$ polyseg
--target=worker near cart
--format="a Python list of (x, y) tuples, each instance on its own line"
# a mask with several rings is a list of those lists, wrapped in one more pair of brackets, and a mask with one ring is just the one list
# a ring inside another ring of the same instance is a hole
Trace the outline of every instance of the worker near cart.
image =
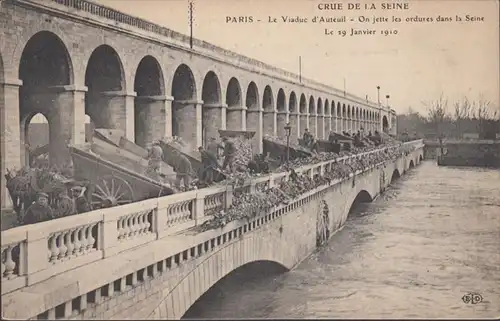
[(38, 192), (36, 196), (36, 200), (29, 206), (23, 218), (23, 222), (25, 225), (38, 223), (50, 220), (54, 218), (54, 215), (52, 210), (48, 203), (48, 195), (42, 192)]
[(154, 143), (153, 141), (152, 147), (148, 149), (148, 172), (160, 173), (161, 171), (161, 167), (163, 156), (163, 150), (160, 145), (159, 142), (155, 141)]
[(212, 154), (208, 152), (201, 146), (198, 149), (200, 153), (201, 157), (202, 165), (202, 170), (200, 174), (200, 180), (204, 182), (209, 185), (213, 183), (213, 174), (215, 169), (219, 168), (219, 165), (217, 160), (215, 156)]
[(219, 150), (223, 150), (225, 148), (220, 144), (218, 143), (214, 137), (210, 137), (207, 146), (206, 152), (210, 153), (212, 155), (217, 159), (219, 159)]
[(176, 173), (176, 180), (175, 185), (177, 189), (181, 190), (181, 181), (185, 182), (184, 183), (185, 190), (189, 190), (190, 186), (190, 176), (192, 172), (192, 167), (190, 162), (188, 158), (184, 155), (175, 150), (174, 152), (175, 166), (173, 166), (173, 169)]
[(313, 138), (312, 134), (308, 131), (308, 129), (307, 127), (304, 131), (303, 138), (304, 145), (305, 147), (309, 147), (311, 145)]
[(236, 151), (236, 148), (233, 142), (231, 141), (226, 137), (222, 139), (224, 143), (224, 154), (223, 152), (224, 160), (222, 170), (225, 170), (226, 167), (230, 167), (229, 168), (232, 173), (233, 169), (233, 163)]

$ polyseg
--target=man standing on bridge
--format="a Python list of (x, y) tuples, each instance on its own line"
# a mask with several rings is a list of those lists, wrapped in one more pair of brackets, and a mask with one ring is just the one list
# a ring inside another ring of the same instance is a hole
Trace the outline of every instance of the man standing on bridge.
[(229, 168), (232, 173), (233, 169), (233, 163), (236, 151), (236, 148), (233, 142), (228, 139), (227, 137), (223, 137), (224, 147), (224, 151), (223, 156), (225, 157), (223, 163), (222, 170), (225, 170), (226, 167), (230, 167)]
[(188, 158), (179, 152), (180, 151), (175, 150), (173, 154), (174, 154), (175, 166), (172, 167), (176, 173), (176, 180), (175, 185), (177, 189), (181, 190), (181, 181), (184, 181), (184, 185), (186, 192), (190, 187), (190, 176), (192, 172), (192, 167), (190, 162)]

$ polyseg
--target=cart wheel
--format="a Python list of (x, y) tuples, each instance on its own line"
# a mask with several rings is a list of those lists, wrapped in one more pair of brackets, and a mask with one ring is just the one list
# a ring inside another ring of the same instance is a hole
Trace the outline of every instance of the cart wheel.
[(91, 200), (92, 208), (96, 209), (99, 208), (104, 208), (127, 204), (134, 202), (134, 195), (133, 190), (130, 184), (122, 178), (111, 175), (109, 175), (100, 179), (96, 184), (91, 196)]

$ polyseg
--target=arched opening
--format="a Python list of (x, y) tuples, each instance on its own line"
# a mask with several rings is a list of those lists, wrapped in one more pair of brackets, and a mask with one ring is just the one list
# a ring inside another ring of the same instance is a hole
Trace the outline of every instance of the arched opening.
[(351, 112), (351, 106), (349, 105), (347, 106), (346, 119), (346, 131), (350, 133), (352, 132), (352, 125), (351, 121), (352, 117)]
[(370, 194), (365, 190), (361, 190), (354, 199), (352, 204), (349, 210), (349, 214), (356, 212), (361, 209), (363, 204), (372, 202), (372, 198)]
[(19, 69), (19, 79), (23, 81), (23, 85), (19, 90), (19, 112), (21, 132), (21, 162), (26, 166), (25, 144), (25, 127), (29, 122), (22, 123), (37, 113), (44, 114), (51, 126), (48, 136), (50, 162), (54, 164), (61, 164), (70, 160), (67, 145), (71, 140), (74, 130), (73, 126), (78, 126), (82, 125), (66, 121), (72, 119), (76, 111), (71, 99), (65, 99), (67, 95), (72, 95), (73, 93), (64, 91), (62, 86), (72, 84), (73, 80), (72, 64), (66, 47), (58, 36), (50, 32), (42, 31), (31, 37), (22, 52)]
[(140, 62), (135, 73), (134, 88), (136, 95), (134, 110), (134, 123), (135, 143), (143, 147), (149, 146), (153, 140), (164, 137), (166, 125), (165, 112), (165, 99), (161, 97), (165, 95), (163, 75), (158, 61), (153, 56), (146, 56)]
[(343, 132), (347, 132), (348, 131), (347, 126), (347, 114), (346, 105), (344, 104), (342, 104), (342, 114), (341, 112), (342, 121), (341, 119), (342, 124), (342, 128), (341, 128)]
[(286, 132), (284, 128), (288, 121), (288, 115), (286, 105), (286, 99), (285, 94), (282, 88), (281, 87), (278, 91), (277, 98), (277, 114), (276, 118), (277, 134), (280, 137), (286, 137)]
[(383, 130), (384, 132), (388, 132), (389, 126), (388, 120), (386, 116), (383, 116), (382, 120)]
[(263, 131), (264, 135), (269, 135), (274, 136), (276, 133), (276, 116), (274, 102), (273, 93), (271, 88), (268, 84), (265, 88), (263, 96), (263, 107), (264, 111), (263, 120)]
[(314, 100), (313, 96), (310, 96), (309, 103), (309, 109), (308, 107), (309, 113), (309, 122), (308, 126), (309, 128), (309, 132), (316, 138), (317, 138), (317, 134), (316, 123), (317, 121), (315, 103), (315, 98)]
[(120, 129), (127, 133), (126, 122), (125, 101), (124, 90), (125, 86), (124, 82), (123, 69), (121, 61), (116, 51), (108, 45), (101, 45), (94, 50), (89, 59), (85, 76), (85, 84), (88, 88), (85, 101), (85, 114), (89, 115), (95, 122), (97, 128)]
[(395, 181), (400, 178), (400, 174), (398, 170), (399, 169), (395, 169), (393, 172), (393, 173), (391, 177), (391, 183)]
[(323, 103), (321, 98), (318, 98), (317, 102), (316, 111), (316, 115), (317, 138), (319, 139), (323, 139), (324, 137), (324, 124)]
[[(186, 64), (180, 64), (176, 70), (172, 82), (172, 90), (171, 94), (174, 98), (172, 105), (172, 135), (181, 137), (186, 143), (190, 144), (192, 148), (195, 148), (198, 142), (198, 124), (192, 121), (197, 119), (197, 114), (196, 109), (198, 108), (196, 100), (196, 83), (191, 69)], [(201, 142), (201, 132), (200, 134), (200, 144)]]
[(301, 116), (300, 114), (299, 129), (300, 129), (299, 133), (299, 137), (301, 136), (300, 132), (304, 132), (309, 127), (308, 120), (308, 113), (306, 96), (303, 93), (300, 98), (299, 109)]
[[(223, 309), (224, 306), (228, 306), (239, 305), (242, 296), (246, 291), (256, 289), (270, 282), (278, 276), (288, 271), (285, 267), (278, 263), (272, 261), (262, 260), (248, 263), (237, 268), (219, 280), (194, 302), (180, 319), (190, 319), (231, 318), (237, 317), (240, 310), (230, 309)], [(228, 315), (221, 316), (221, 311)]]
[(359, 124), (359, 111), (358, 107), (353, 107), (353, 131), (356, 132), (358, 131), (360, 127)]
[(409, 169), (415, 168), (414, 167), (414, 163), (412, 159), (409, 164)]
[(422, 162), (423, 160), (423, 156), (421, 155), (419, 155), (419, 162)]
[(244, 113), (241, 107), (242, 103), (242, 96), (240, 84), (236, 78), (232, 77), (229, 82), (227, 87), (226, 94), (226, 103), (228, 107), (226, 115), (226, 128), (230, 130), (241, 130), (246, 124), (244, 120)]
[(85, 126), (85, 142), (92, 142), (93, 140), (94, 129), (96, 128), (95, 125), (95, 124), (89, 115), (85, 114), (84, 122)]
[(48, 154), (46, 153), (48, 144), (50, 144), (50, 133), (51, 127), (48, 118), (43, 113), (37, 112), (39, 113), (34, 113), (26, 118), (24, 127), (25, 157), (25, 164), (31, 167), (48, 167), (49, 163)]
[(203, 102), (202, 117), (202, 142), (204, 146), (206, 146), (210, 137), (216, 138), (219, 136), (218, 131), (220, 129), (222, 122), (221, 90), (219, 79), (213, 71), (209, 71), (205, 76), (202, 87), (202, 98)]
[(291, 91), (288, 106), (289, 114), (290, 112), (289, 118), (289, 122), (291, 129), (291, 134), (290, 132), (291, 137), (298, 137), (300, 134), (300, 130), (299, 125), (300, 121), (300, 117), (297, 112), (297, 98), (295, 92)]
[(254, 153), (260, 153), (262, 149), (262, 130), (261, 126), (262, 126), (260, 115), (260, 102), (258, 89), (255, 83), (253, 81), (248, 84), (246, 95), (246, 104), (247, 108), (246, 127), (248, 131), (253, 131), (257, 133), (253, 136), (252, 144)]
[(324, 138), (327, 139), (331, 130), (331, 119), (330, 104), (328, 100), (328, 99), (325, 100), (324, 109), (324, 113), (325, 117), (324, 122)]

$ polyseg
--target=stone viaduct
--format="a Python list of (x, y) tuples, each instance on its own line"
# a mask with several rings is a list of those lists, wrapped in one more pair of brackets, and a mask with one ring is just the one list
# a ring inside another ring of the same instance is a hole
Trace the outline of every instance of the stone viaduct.
[[(283, 136), (285, 124), (289, 122), (293, 129), (293, 137), (298, 137), (306, 127), (320, 138), (327, 137), (329, 131), (385, 131), (396, 134), (395, 112), (390, 108), (307, 79), (299, 80), (299, 76), (193, 38), (192, 49), (188, 37), (163, 27), (84, 0), (6, 0), (0, 2), (0, 97), (2, 138), (1, 143), (1, 171), (22, 166), (26, 163), (25, 148), (27, 128), (33, 115), (40, 113), (47, 119), (50, 129), (50, 162), (63, 162), (67, 157), (66, 143), (78, 144), (85, 142), (85, 114), (90, 118), (95, 127), (122, 129), (127, 138), (144, 147), (156, 138), (174, 135), (179, 136), (195, 146), (203, 144), (207, 137), (216, 135), (218, 129), (248, 129), (256, 132), (254, 147), (256, 152), (262, 151), (262, 138), (265, 134)], [(7, 199), (2, 175), (2, 207)]]
[[(324, 217), (325, 203), (328, 208), (328, 218), (325, 224), (331, 235), (344, 224), (352, 207), (359, 202), (370, 202), (399, 176), (420, 163), (423, 158), (423, 144), (420, 140), (403, 144), (415, 149), (391, 160), (370, 166), (351, 174), (348, 178), (336, 180), (303, 194), (287, 204), (281, 204), (248, 220), (233, 221), (220, 228), (202, 232), (195, 227), (211, 217), (212, 210), (220, 210), (230, 206), (235, 195), (270, 187), (289, 177), (287, 173), (277, 173), (256, 179), (235, 190), (230, 187), (207, 188), (134, 203), (115, 208), (94, 211), (37, 224), (18, 227), (2, 232), (2, 319), (179, 319), (200, 296), (219, 280), (239, 267), (258, 261), (269, 261), (288, 269), (293, 268), (315, 250), (319, 224)], [(356, 155), (302, 167), (295, 170), (308, 175), (325, 174), (338, 162), (350, 163), (354, 158), (368, 155)], [(385, 153), (384, 148), (369, 153)]]

